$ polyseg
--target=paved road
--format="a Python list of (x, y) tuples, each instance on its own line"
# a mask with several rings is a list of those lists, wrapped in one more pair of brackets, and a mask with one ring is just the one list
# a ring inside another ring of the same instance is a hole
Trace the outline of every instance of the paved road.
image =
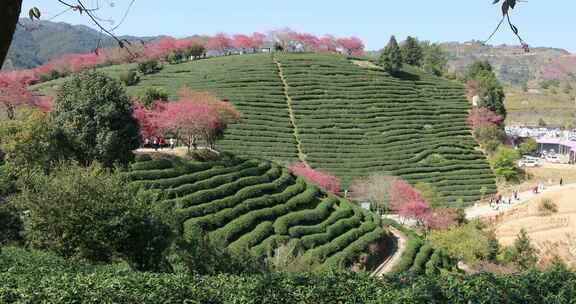
[(466, 217), (469, 219), (475, 218), (484, 217), (494, 216), (500, 213), (511, 209), (532, 200), (533, 198), (540, 197), (544, 197), (546, 194), (568, 189), (576, 189), (576, 184), (571, 184), (562, 186), (557, 185), (548, 187), (547, 186), (543, 192), (536, 194), (530, 191), (519, 193), (520, 200), (513, 201), (511, 205), (507, 204), (500, 204), (498, 210), (491, 209), (488, 203), (477, 204), (466, 209)]
[(405, 249), (406, 243), (406, 237), (402, 232), (391, 226), (389, 227), (390, 232), (396, 237), (396, 242), (394, 250), (394, 253), (385, 260), (383, 262), (371, 275), (373, 276), (380, 277), (389, 272), (399, 261)]

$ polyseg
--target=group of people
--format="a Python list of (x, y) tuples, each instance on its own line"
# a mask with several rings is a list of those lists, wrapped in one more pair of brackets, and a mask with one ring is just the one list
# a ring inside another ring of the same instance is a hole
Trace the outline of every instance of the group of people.
[[(542, 193), (543, 192), (545, 188), (544, 183), (541, 182), (539, 183), (538, 184), (534, 186), (532, 190), (534, 194)], [(559, 183), (562, 184), (562, 181)]]
[(504, 198), (502, 195), (498, 193), (494, 196), (490, 198), (489, 203), (490, 207), (494, 210), (499, 210), (501, 206), (506, 205), (506, 204), (511, 205), (514, 201), (518, 201), (520, 200), (519, 193), (516, 189), (509, 198)]
[[(163, 136), (157, 136), (150, 139), (151, 138), (145, 138), (143, 144), (143, 148), (154, 148), (155, 151), (158, 151), (158, 149), (162, 150), (163, 148), (167, 146), (166, 142)], [(174, 138), (170, 138), (168, 142), (168, 145), (170, 149), (174, 149), (176, 145), (176, 141)]]

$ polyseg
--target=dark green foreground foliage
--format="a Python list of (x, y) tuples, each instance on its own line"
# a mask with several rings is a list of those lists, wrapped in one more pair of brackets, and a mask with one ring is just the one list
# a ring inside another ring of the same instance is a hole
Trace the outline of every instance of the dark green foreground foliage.
[(386, 225), (392, 226), (402, 232), (407, 238), (405, 249), (399, 261), (391, 270), (387, 275), (394, 276), (401, 275), (407, 273), (411, 275), (436, 275), (440, 274), (442, 270), (446, 270), (450, 271), (454, 269), (457, 261), (449, 256), (445, 250), (438, 249), (434, 249), (431, 244), (426, 242), (413, 231), (392, 220), (386, 219), (382, 221)]
[(103, 266), (88, 266), (80, 264), (70, 264), (55, 256), (39, 252), (30, 252), (14, 248), (5, 248), (0, 255), (0, 303), (196, 303), (556, 303), (572, 303), (576, 295), (576, 274), (557, 266), (546, 272), (532, 271), (519, 275), (499, 275), (485, 274), (470, 276), (427, 277), (378, 280), (362, 274), (346, 273), (298, 274), (232, 275), (206, 276), (188, 276), (168, 274), (156, 274), (133, 272), (123, 265)]

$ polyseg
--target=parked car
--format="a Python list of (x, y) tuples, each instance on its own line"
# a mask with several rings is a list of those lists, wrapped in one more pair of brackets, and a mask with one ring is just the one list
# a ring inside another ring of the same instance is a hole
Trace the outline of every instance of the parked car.
[(521, 167), (534, 167), (538, 166), (538, 161), (533, 159), (529, 159), (523, 158), (518, 161), (518, 166)]
[(550, 154), (546, 156), (546, 161), (550, 162), (551, 163), (559, 163), (560, 161), (560, 157), (557, 155), (550, 155)]

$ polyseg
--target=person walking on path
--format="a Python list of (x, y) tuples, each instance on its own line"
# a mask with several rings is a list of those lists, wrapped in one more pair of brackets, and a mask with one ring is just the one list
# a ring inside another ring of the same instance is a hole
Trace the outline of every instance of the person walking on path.
[(192, 145), (194, 150), (197, 150), (197, 137), (194, 135), (192, 138)]
[(158, 137), (155, 137), (153, 141), (153, 146), (155, 151), (158, 151), (158, 145), (159, 141)]
[(159, 141), (158, 143), (160, 147), (160, 150), (162, 150), (165, 144), (165, 142), (163, 136), (161, 136), (159, 137)]
[(563, 186), (563, 179), (561, 176), (560, 180), (559, 184), (561, 185), (559, 186)]
[(174, 138), (170, 138), (169, 142), (170, 144), (170, 148), (173, 150), (175, 147), (175, 140)]

